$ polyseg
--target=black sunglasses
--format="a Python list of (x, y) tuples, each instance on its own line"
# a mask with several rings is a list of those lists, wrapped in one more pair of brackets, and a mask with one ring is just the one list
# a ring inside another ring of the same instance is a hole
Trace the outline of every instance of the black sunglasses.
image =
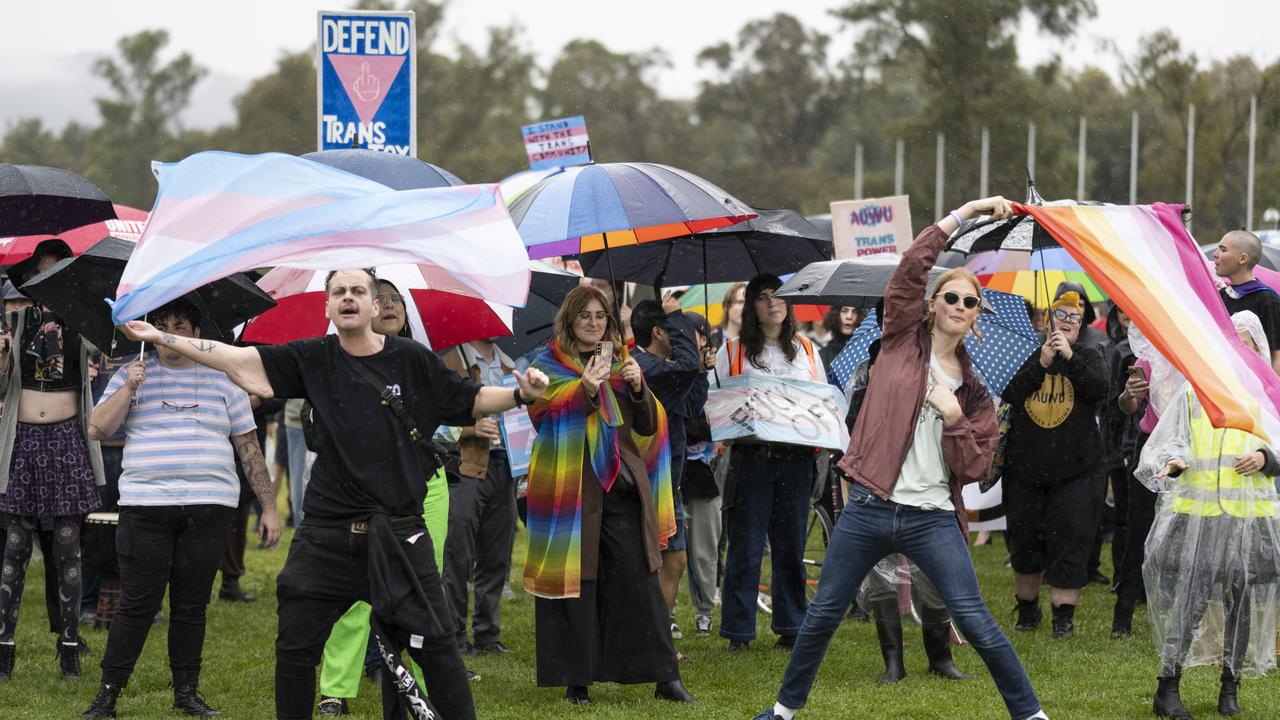
[(952, 291), (943, 293), (942, 298), (947, 305), (955, 305), (963, 301), (963, 307), (970, 310), (977, 307), (980, 301), (979, 297), (975, 295), (966, 295), (962, 296), (957, 293)]

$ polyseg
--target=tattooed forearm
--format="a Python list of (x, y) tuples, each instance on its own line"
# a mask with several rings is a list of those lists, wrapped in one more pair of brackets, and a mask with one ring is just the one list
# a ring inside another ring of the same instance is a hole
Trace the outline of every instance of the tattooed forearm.
[(257, 498), (264, 508), (275, 508), (275, 500), (270, 475), (255, 432), (250, 432), (233, 438), (233, 443), (245, 474)]
[(162, 336), (162, 340), (164, 344), (170, 345), (174, 344), (177, 339), (175, 335), (168, 333), (164, 333)]
[(212, 353), (216, 347), (216, 345), (213, 341), (197, 339), (188, 340), (188, 344), (190, 345), (200, 352), (208, 353)]

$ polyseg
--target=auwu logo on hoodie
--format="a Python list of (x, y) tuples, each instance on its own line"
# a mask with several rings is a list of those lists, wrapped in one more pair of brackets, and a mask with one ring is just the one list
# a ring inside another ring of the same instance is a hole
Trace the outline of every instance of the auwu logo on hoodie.
[(1040, 389), (1031, 395), (1024, 403), (1025, 410), (1032, 421), (1040, 427), (1047, 429), (1056, 428), (1064, 422), (1073, 410), (1075, 402), (1074, 386), (1064, 375), (1051, 374), (1046, 376)]

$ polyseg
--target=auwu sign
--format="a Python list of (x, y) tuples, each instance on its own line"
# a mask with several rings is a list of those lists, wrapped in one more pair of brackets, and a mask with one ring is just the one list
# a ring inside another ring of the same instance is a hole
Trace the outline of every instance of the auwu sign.
[(414, 12), (319, 11), (317, 48), (318, 90), (318, 146), (320, 150), (362, 148), (416, 156), (416, 40)]

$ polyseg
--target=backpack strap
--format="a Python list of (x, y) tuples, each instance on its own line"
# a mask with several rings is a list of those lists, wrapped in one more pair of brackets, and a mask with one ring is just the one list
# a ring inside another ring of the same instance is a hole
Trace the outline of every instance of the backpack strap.
[(730, 377), (742, 374), (744, 358), (744, 349), (740, 338), (733, 338), (726, 340), (727, 348), (726, 350), (729, 361), (729, 373)]
[(423, 435), (400, 397), (393, 393), (387, 380), (357, 357), (352, 356), (340, 349), (341, 355), (358, 375), (377, 391), (382, 405), (388, 407), (407, 432), (418, 453), (420, 461), (427, 478), (433, 477), (438, 469), (448, 464), (448, 453), (429, 438)]
[(815, 381), (821, 381), (815, 356), (814, 348), (812, 342), (804, 335), (797, 333), (795, 336), (804, 349), (809, 359), (811, 378)]

